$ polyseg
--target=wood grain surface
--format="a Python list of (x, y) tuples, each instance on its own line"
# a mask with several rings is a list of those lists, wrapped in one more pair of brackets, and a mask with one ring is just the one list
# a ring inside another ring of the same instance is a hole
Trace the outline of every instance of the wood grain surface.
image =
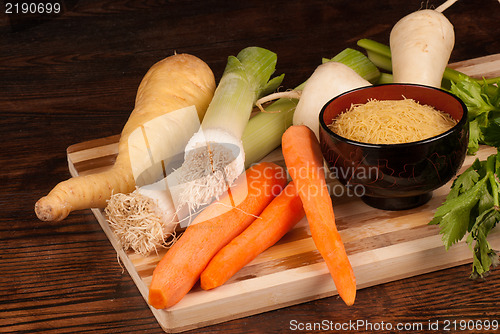
[[(166, 332), (175, 333), (203, 327), (316, 299), (338, 294), (325, 264), (312, 239), (306, 218), (304, 218), (276, 244), (264, 252), (234, 275), (222, 286), (210, 291), (204, 291), (197, 285), (176, 305), (168, 309), (159, 310), (151, 307), (151, 311)], [(414, 209), (401, 211), (384, 211), (367, 206), (358, 198), (351, 196), (333, 197), (337, 225), (355, 273), (358, 290), (364, 288), (472, 262), (470, 247), (463, 241), (453, 246), (453, 251), (445, 251), (438, 226), (428, 226), (436, 208), (444, 201), (451, 185), (452, 181), (435, 191), (430, 202)], [(165, 248), (146, 256), (123, 250), (108, 223), (104, 210), (92, 209), (98, 221), (139, 290), (146, 301), (154, 269), (166, 252)], [(90, 174), (110, 167), (116, 153), (118, 135), (71, 146), (68, 150), (69, 168), (73, 176)], [(467, 157), (461, 171), (469, 167), (476, 158), (484, 160), (491, 154), (497, 153), (493, 147), (482, 147), (476, 155)], [(492, 249), (500, 249), (500, 230), (495, 230), (487, 237)], [(279, 148), (264, 159), (285, 167)], [(329, 180), (329, 188), (342, 187), (336, 180)], [(469, 73), (477, 73), (474, 68), (469, 68)], [(500, 59), (500, 53), (493, 58)]]
[[(138, 85), (148, 68), (157, 61), (176, 52), (188, 52), (205, 60), (220, 79), (227, 57), (250, 45), (265, 46), (278, 54), (278, 73), (285, 73), (284, 87), (294, 87), (304, 81), (324, 57), (331, 57), (347, 47), (356, 47), (356, 40), (367, 37), (387, 44), (391, 27), (398, 19), (422, 6), (422, 1), (279, 0), (275, 1), (181, 1), (63, 0), (63, 12), (57, 15), (5, 14), (3, 2), (0, 17), (0, 165), (1, 169), (0, 216), (0, 333), (164, 333), (128, 272), (121, 267), (113, 247), (91, 210), (77, 211), (61, 222), (40, 222), (32, 211), (36, 200), (48, 193), (55, 184), (69, 177), (66, 149), (71, 145), (119, 134), (132, 109)], [(467, 279), (471, 267), (467, 264), (361, 289), (353, 307), (346, 307), (336, 295), (237, 319), (191, 331), (195, 333), (314, 333), (322, 330), (305, 330), (300, 325), (327, 322), (342, 324), (357, 321), (374, 324), (392, 324), (394, 329), (379, 332), (406, 332), (395, 328), (396, 324), (421, 325), (424, 330), (405, 331), (443, 333), (446, 322), (466, 320), (482, 321), (499, 319), (500, 277), (497, 269), (483, 282), (473, 282)], [(497, 0), (459, 1), (444, 12), (455, 26), (456, 41), (450, 63), (500, 53), (500, 5)], [(346, 328), (335, 332), (348, 333), (373, 333), (366, 327)], [(465, 329), (459, 333), (493, 333), (489, 330)], [(426, 1), (423, 6), (437, 6), (444, 1)], [(426, 330), (437, 321), (440, 329)]]

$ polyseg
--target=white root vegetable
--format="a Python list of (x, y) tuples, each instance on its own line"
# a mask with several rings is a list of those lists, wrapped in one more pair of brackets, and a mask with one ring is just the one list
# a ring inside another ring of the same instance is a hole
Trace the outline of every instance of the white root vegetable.
[(404, 17), (397, 22), (392, 29), (390, 35), (390, 47), (392, 55), (392, 65), (394, 82), (420, 84), (440, 88), (444, 71), (448, 63), (454, 44), (455, 39), (453, 26), (443, 14), (435, 10), (427, 9), (423, 9), (412, 13)]
[(317, 138), (319, 138), (319, 114), (323, 106), (331, 99), (347, 91), (357, 88), (371, 85), (371, 83), (363, 78), (348, 66), (341, 63), (331, 61), (318, 66), (306, 83), (294, 114), (293, 121), (293, 125), (306, 125), (314, 132)]
[[(151, 179), (157, 180), (163, 176), (160, 168), (154, 168), (146, 171), (152, 160), (156, 163), (173, 155), (172, 148), (182, 149), (193, 132), (197, 130), (215, 90), (215, 78), (209, 66), (199, 58), (188, 54), (174, 54), (154, 64), (145, 75), (138, 88), (134, 108), (121, 133), (116, 160), (111, 168), (101, 172), (71, 178), (59, 183), (45, 196), (39, 199), (35, 205), (35, 211), (39, 219), (45, 221), (58, 221), (64, 219), (71, 211), (92, 208), (104, 208), (113, 193), (129, 193), (142, 183), (150, 183)], [(160, 139), (164, 133), (169, 133), (169, 139)]]

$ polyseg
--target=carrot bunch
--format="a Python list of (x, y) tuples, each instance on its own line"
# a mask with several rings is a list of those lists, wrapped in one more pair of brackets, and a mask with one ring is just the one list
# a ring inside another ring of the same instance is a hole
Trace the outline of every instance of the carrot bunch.
[(283, 190), (264, 210), (256, 220), (239, 235), (219, 251), (211, 260), (208, 265), (201, 274), (200, 281), (201, 288), (205, 290), (212, 289), (222, 285), (230, 278), (264, 251), (276, 243), (303, 218), (305, 214), (303, 208), (302, 203), (292, 181)]
[(347, 305), (353, 305), (356, 293), (356, 286), (354, 274), (335, 223), (332, 202), (327, 189), (323, 166), (323, 159), (315, 134), (306, 126), (292, 126), (284, 134), (282, 140), (282, 149), (288, 171), (293, 180), (287, 184), (285, 169), (273, 163), (263, 162), (248, 168), (226, 195), (206, 208), (198, 215), (180, 238), (168, 251), (159, 263), (154, 271), (149, 292), (149, 304), (158, 309), (171, 307), (181, 300), (199, 280), (201, 288), (207, 290), (221, 286), (237, 272), (264, 251), (276, 243), (305, 216), (307, 216), (313, 239), (331, 274), (338, 292)]
[(246, 172), (240, 176), (224, 197), (209, 206), (193, 220), (180, 238), (168, 251), (158, 264), (153, 273), (152, 281), (149, 292), (149, 304), (158, 309), (171, 307), (183, 298), (191, 289), (198, 280), (210, 261), (219, 251), (247, 228), (266, 208), (277, 195), (281, 193), (286, 184), (286, 174), (283, 168), (273, 163), (263, 162), (249, 167)]

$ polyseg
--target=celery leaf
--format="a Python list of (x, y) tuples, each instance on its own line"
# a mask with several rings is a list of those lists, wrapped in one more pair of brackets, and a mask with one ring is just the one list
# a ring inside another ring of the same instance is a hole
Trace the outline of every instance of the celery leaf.
[(488, 145), (496, 147), (500, 147), (500, 116), (499, 116), (490, 121), (488, 126), (483, 128), (482, 130), (483, 136), (483, 142)]
[(490, 246), (487, 240), (487, 236), (500, 220), (500, 182), (497, 176), (500, 172), (500, 150), (496, 153), (489, 156), (486, 161), (475, 160), (472, 165), (456, 178), (444, 203), (436, 209), (434, 216), (429, 224), (439, 225), (443, 243), (447, 251), (454, 244), (462, 240), (466, 236), (465, 240), (472, 250), (472, 269), (471, 278), (483, 278), (498, 262), (498, 255)]
[(464, 103), (468, 109), (469, 131), (469, 137), (468, 154), (475, 154), (479, 148), (479, 144), (486, 144), (499, 147), (500, 143), (498, 136), (497, 127), (500, 127), (500, 123), (496, 124), (492, 120), (500, 116), (500, 89), (498, 85), (500, 82), (495, 85), (485, 83), (481, 84), (476, 80), (464, 75), (460, 75), (459, 80), (455, 82), (451, 82), (450, 92), (460, 98)]
[(469, 114), (469, 118), (473, 119), (483, 113), (487, 113), (491, 110), (494, 110), (495, 108), (491, 103), (487, 93), (485, 91), (484, 86), (481, 86), (478, 82), (474, 80), (469, 77), (464, 76), (460, 76), (461, 80), (457, 82), (452, 82), (450, 90), (453, 94), (457, 95), (466, 105), (468, 109)]
[(487, 235), (496, 225), (500, 218), (500, 213), (499, 208), (491, 207), (491, 208), (483, 212), (476, 220), (467, 239), (467, 242), (471, 247), (474, 246), (473, 253), (473, 269), (470, 277), (474, 279), (478, 278), (482, 278), (489, 272), (491, 267), (496, 267), (498, 264), (498, 255), (490, 246), (487, 240)]
[(454, 198), (444, 201), (446, 202), (437, 209), (434, 217), (431, 222), (431, 224), (439, 225), (442, 236), (442, 240), (447, 250), (454, 244), (462, 239), (467, 232), (470, 224), (470, 218), (473, 213), (474, 208), (478, 205), (480, 199), (487, 190), (486, 183), (486, 178), (483, 178), (473, 186), (473, 187)]

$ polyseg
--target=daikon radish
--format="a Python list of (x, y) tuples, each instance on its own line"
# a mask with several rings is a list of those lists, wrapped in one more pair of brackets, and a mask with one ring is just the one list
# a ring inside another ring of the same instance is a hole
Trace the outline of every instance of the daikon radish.
[[(160, 179), (162, 175), (142, 174), (147, 171), (139, 162), (146, 161), (150, 165), (152, 160), (159, 165), (162, 159), (167, 158), (172, 154), (171, 150), (183, 149), (190, 137), (197, 131), (215, 90), (215, 81), (213, 73), (207, 64), (197, 57), (186, 54), (175, 54), (153, 65), (144, 77), (138, 89), (135, 106), (121, 133), (116, 161), (110, 169), (103, 172), (69, 179), (60, 183), (46, 196), (36, 202), (35, 211), (39, 219), (46, 221), (58, 221), (64, 219), (71, 211), (90, 208), (104, 208), (107, 201), (113, 193), (130, 193), (137, 187), (136, 179), (142, 179), (143, 184), (149, 184), (155, 178)], [(162, 117), (168, 113), (173, 113), (171, 117)], [(161, 173), (161, 168), (154, 168), (157, 173)], [(143, 133), (147, 133), (147, 139)]]
[(336, 96), (349, 90), (365, 86), (369, 86), (372, 84), (363, 78), (348, 66), (338, 62), (331, 61), (318, 66), (306, 83), (294, 114), (293, 121), (293, 125), (306, 125), (313, 131), (317, 138), (319, 138), (319, 114), (322, 108), (328, 101)]
[(412, 13), (404, 17), (397, 22), (392, 29), (390, 35), (390, 48), (392, 55), (392, 59), (393, 81), (399, 83), (407, 83), (420, 84), (439, 88), (454, 45), (454, 31), (453, 26), (443, 14), (435, 10), (427, 9), (423, 9)]

